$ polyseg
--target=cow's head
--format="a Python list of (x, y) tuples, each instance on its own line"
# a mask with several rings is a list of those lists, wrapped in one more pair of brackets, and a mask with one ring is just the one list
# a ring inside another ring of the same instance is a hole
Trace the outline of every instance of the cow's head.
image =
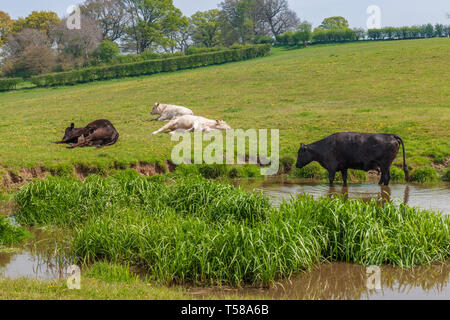
[(229, 130), (233, 129), (224, 121), (222, 120), (216, 120), (215, 124), (211, 127), (214, 129), (219, 130)]
[(161, 113), (160, 107), (160, 103), (155, 103), (155, 104), (152, 110), (151, 114), (153, 115), (157, 115)]
[(65, 134), (63, 138), (63, 141), (71, 140), (71, 139), (73, 136), (73, 131), (75, 130), (75, 126), (73, 122), (70, 127), (69, 127), (65, 130)]
[(296, 167), (300, 169), (306, 166), (312, 162), (313, 160), (314, 162), (314, 156), (312, 151), (309, 146), (302, 144), (299, 151), (298, 152), (298, 157)]

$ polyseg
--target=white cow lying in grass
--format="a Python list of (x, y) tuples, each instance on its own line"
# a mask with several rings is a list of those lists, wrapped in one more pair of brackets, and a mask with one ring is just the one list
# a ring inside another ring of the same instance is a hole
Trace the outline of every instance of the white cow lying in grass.
[(159, 117), (155, 119), (151, 120), (154, 121), (169, 121), (181, 116), (188, 115), (194, 115), (193, 111), (187, 108), (180, 106), (155, 103), (155, 104), (151, 113), (153, 115), (159, 115)]
[(157, 131), (152, 134), (156, 135), (166, 131), (171, 131), (168, 133), (172, 135), (178, 132), (203, 132), (208, 133), (213, 131), (226, 130), (231, 130), (232, 128), (228, 126), (226, 122), (222, 120), (212, 120), (202, 117), (187, 115), (172, 120), (166, 125)]

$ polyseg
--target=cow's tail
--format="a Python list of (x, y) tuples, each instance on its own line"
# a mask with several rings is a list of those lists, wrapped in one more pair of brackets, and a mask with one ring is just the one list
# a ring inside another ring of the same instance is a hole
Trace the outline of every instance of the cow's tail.
[(410, 182), (410, 176), (408, 167), (406, 163), (406, 154), (404, 142), (400, 136), (396, 135), (395, 134), (395, 139), (402, 145), (403, 151), (403, 169), (405, 173), (405, 177), (407, 182)]

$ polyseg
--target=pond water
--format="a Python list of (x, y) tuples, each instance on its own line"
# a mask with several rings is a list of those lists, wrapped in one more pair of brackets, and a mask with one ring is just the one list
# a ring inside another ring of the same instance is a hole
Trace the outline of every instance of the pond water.
[(214, 288), (210, 289), (200, 288), (193, 288), (188, 291), (198, 298), (205, 298), (211, 294), (223, 298), (230, 296), (249, 296), (264, 298), (284, 300), (413, 300), (424, 299), (445, 300), (450, 299), (450, 263), (436, 264), (426, 267), (421, 267), (410, 269), (404, 269), (387, 266), (381, 267), (379, 287), (374, 286), (375, 282), (369, 282), (367, 269), (361, 266), (347, 263), (336, 263), (324, 264), (314, 267), (312, 272), (301, 274), (290, 280), (280, 281), (269, 289), (245, 288), (241, 289), (225, 288)]
[(58, 248), (61, 244), (60, 236), (53, 232), (51, 233), (41, 229), (28, 229), (35, 236), (26, 242), (22, 247), (10, 249), (0, 249), (0, 277), (12, 279), (29, 278), (47, 281), (61, 279), (66, 277), (65, 272), (66, 268), (70, 265), (69, 261), (63, 256)]
[[(298, 274), (294, 279), (279, 281), (271, 289), (251, 288), (236, 289), (232, 288), (187, 288), (188, 292), (198, 298), (205, 298), (211, 294), (219, 297), (236, 296), (249, 296), (274, 299), (309, 300), (344, 300), (409, 299), (450, 299), (450, 262), (411, 269), (404, 269), (387, 266), (380, 267), (380, 289), (368, 289), (367, 283), (368, 275), (365, 267), (346, 263), (334, 263), (318, 265), (311, 272)], [(367, 201), (374, 199), (386, 201), (387, 200), (437, 211), (450, 216), (450, 184), (442, 184), (429, 186), (416, 184), (406, 185), (394, 184), (387, 188), (369, 184), (356, 184), (345, 188), (338, 186), (333, 187), (308, 181), (277, 179), (242, 181), (233, 182), (249, 191), (263, 190), (277, 206), (282, 200), (303, 193), (311, 194), (316, 198), (333, 195), (342, 195), (353, 198), (361, 198)], [(66, 278), (65, 271), (70, 262), (56, 248), (61, 245), (60, 235), (37, 229), (31, 229), (35, 237), (19, 249), (10, 252), (0, 251), (0, 276), (13, 279), (25, 277), (42, 280), (54, 280)]]
[(356, 184), (345, 187), (337, 185), (333, 187), (326, 185), (303, 180), (296, 180), (277, 178), (264, 180), (246, 180), (235, 182), (235, 185), (241, 185), (244, 189), (249, 191), (258, 190), (262, 191), (271, 198), (272, 202), (276, 205), (280, 204), (284, 199), (289, 199), (303, 193), (311, 195), (315, 198), (337, 195), (343, 195), (346, 197), (362, 199), (368, 201), (373, 199), (405, 204), (412, 207), (419, 207), (423, 209), (432, 209), (446, 215), (450, 215), (450, 183), (443, 183), (434, 185), (412, 184), (407, 185), (403, 184), (393, 184), (388, 187), (381, 187), (376, 184)]

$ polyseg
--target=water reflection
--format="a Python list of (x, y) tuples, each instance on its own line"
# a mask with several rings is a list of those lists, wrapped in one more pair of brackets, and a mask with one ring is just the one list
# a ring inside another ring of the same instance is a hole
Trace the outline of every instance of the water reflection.
[(312, 272), (302, 274), (293, 279), (277, 283), (273, 288), (267, 289), (248, 288), (240, 289), (223, 288), (207, 289), (191, 289), (190, 292), (196, 296), (205, 297), (209, 294), (213, 294), (222, 297), (233, 295), (242, 296), (254, 296), (266, 298), (285, 300), (361, 300), (384, 299), (450, 299), (449, 279), (450, 275), (450, 263), (442, 264), (436, 264), (426, 267), (421, 267), (410, 269), (403, 269), (386, 266), (381, 268), (381, 290), (369, 290), (367, 286), (367, 276), (365, 267), (346, 263), (331, 263), (315, 267)]
[(60, 235), (39, 229), (29, 229), (35, 237), (26, 243), (23, 248), (9, 249), (0, 252), (0, 276), (11, 279), (26, 278), (31, 278), (41, 280), (55, 280), (65, 278), (65, 271), (67, 266), (71, 264), (64, 253), (63, 246)]
[[(361, 200), (366, 202), (370, 202), (375, 199), (380, 205), (392, 201), (391, 197), (392, 193), (392, 189), (388, 186), (380, 186), (380, 191), (376, 193), (370, 193), (360, 192), (358, 195)], [(328, 192), (328, 197), (340, 196), (344, 196), (345, 200), (351, 198), (350, 194), (350, 190), (348, 186), (340, 188), (333, 186), (331, 186)], [(410, 195), (410, 189), (409, 185), (406, 185), (404, 191), (402, 203), (408, 206)]]
[(280, 204), (284, 199), (288, 199), (302, 193), (310, 194), (315, 198), (338, 195), (347, 198), (352, 198), (361, 199), (365, 201), (370, 201), (374, 199), (381, 204), (387, 202), (402, 203), (414, 207), (420, 207), (423, 209), (432, 209), (446, 214), (450, 214), (450, 184), (429, 185), (411, 184), (413, 185), (393, 184), (389, 187), (372, 184), (357, 184), (346, 187), (325, 185), (303, 180), (295, 180), (275, 178), (265, 180), (239, 181), (234, 184), (239, 185), (249, 191), (257, 190), (264, 191), (272, 200), (275, 205)]

